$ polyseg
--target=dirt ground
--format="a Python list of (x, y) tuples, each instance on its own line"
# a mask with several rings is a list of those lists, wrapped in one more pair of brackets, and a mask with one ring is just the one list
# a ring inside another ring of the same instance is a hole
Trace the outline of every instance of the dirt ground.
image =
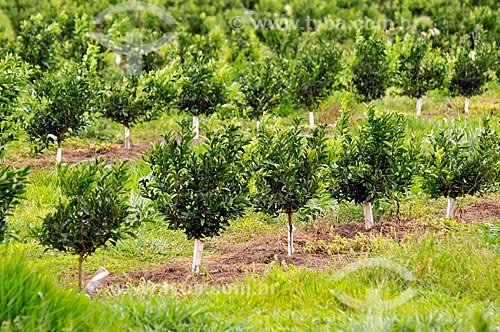
[[(129, 150), (125, 150), (122, 144), (112, 144), (104, 148), (98, 149), (89, 147), (74, 149), (63, 149), (63, 163), (74, 164), (86, 161), (91, 161), (97, 158), (105, 159), (110, 162), (114, 162), (117, 160), (123, 161), (127, 160), (129, 161), (138, 160), (150, 150), (150, 142), (137, 142), (136, 144), (132, 144)], [(22, 157), (6, 161), (6, 164), (16, 167), (30, 166), (32, 168), (54, 168), (56, 156), (55, 150), (35, 157)]]
[[(316, 243), (321, 240), (327, 242), (336, 236), (352, 239), (361, 233), (369, 237), (382, 236), (398, 240), (410, 233), (422, 233), (426, 230), (423, 224), (412, 220), (402, 221), (382, 221), (376, 224), (374, 228), (368, 231), (364, 229), (364, 223), (357, 222), (338, 225), (328, 228), (319, 225), (306, 231), (297, 231), (294, 240), (295, 252), (292, 257), (288, 257), (286, 251), (287, 243), (286, 234), (260, 237), (247, 243), (240, 244), (223, 247), (221, 255), (206, 255), (203, 259), (203, 266), (199, 275), (193, 275), (190, 270), (191, 262), (188, 258), (183, 259), (167, 264), (149, 267), (149, 269), (110, 277), (108, 284), (125, 286), (142, 281), (176, 283), (181, 283), (185, 285), (193, 285), (198, 283), (215, 284), (227, 284), (243, 279), (248, 275), (260, 275), (274, 265), (282, 265), (292, 264), (299, 268), (319, 270), (328, 270), (342, 260), (350, 260), (349, 255), (339, 255), (334, 257), (324, 254), (318, 254), (305, 251), (304, 246), (311, 243)], [(457, 211), (458, 222), (485, 222), (500, 218), (500, 201), (489, 200), (473, 204)]]

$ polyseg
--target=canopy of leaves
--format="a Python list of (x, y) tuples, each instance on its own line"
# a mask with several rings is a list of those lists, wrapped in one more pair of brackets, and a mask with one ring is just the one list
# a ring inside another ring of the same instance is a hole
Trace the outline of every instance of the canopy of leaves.
[(216, 236), (229, 225), (230, 220), (243, 215), (248, 203), (248, 188), (245, 178), (243, 157), (245, 141), (240, 133), (238, 126), (231, 124), (221, 131), (208, 133), (206, 141), (199, 147), (192, 144), (193, 136), (192, 129), (189, 121), (185, 120), (181, 124), (181, 131), (177, 133), (171, 133), (165, 136), (165, 142), (159, 142), (153, 145), (151, 153), (146, 160), (152, 171), (147, 177), (141, 180), (141, 185), (144, 197), (151, 199), (168, 224), (169, 228), (175, 230), (183, 230), (189, 239), (199, 239)]
[(55, 210), (44, 217), (38, 233), (40, 243), (49, 248), (71, 253), (85, 257), (90, 255), (97, 249), (112, 245), (127, 235), (133, 235), (132, 230), (138, 224), (129, 216), (132, 211), (129, 202), (129, 192), (127, 186), (129, 179), (128, 166), (125, 162), (115, 166), (97, 160), (93, 162), (80, 164), (74, 167), (60, 165), (58, 169), (58, 176), (62, 197), (56, 205)]
[(4, 117), (10, 114), (10, 112), (17, 103), (18, 99), (28, 80), (30, 73), (29, 65), (21, 61), (20, 57), (12, 55), (7, 55), (4, 59), (0, 59), (0, 116)]
[(152, 82), (152, 97), (154, 101), (153, 105), (156, 110), (165, 110), (165, 108), (174, 106), (177, 99), (180, 93), (181, 88), (179, 83), (182, 79), (181, 72), (176, 63), (172, 63), (172, 64), (150, 74)]
[(13, 130), (11, 130), (17, 116), (14, 111), (19, 102), (23, 90), (28, 81), (29, 76), (31, 72), (27, 63), (22, 62), (20, 58), (9, 54), (4, 59), (0, 59), (0, 149), (3, 149), (3, 147), (6, 143), (14, 138)]
[(95, 48), (90, 48), (82, 63), (69, 65), (58, 72), (45, 74), (35, 85), (35, 96), (32, 102), (30, 118), (27, 124), (26, 129), (30, 139), (34, 145), (35, 151), (40, 151), (49, 146), (51, 142), (49, 135), (53, 135), (57, 138), (57, 142), (62, 142), (68, 135), (81, 129), (85, 122), (85, 115), (89, 114), (95, 102), (98, 89), (98, 82), (96, 74)]
[(355, 57), (352, 65), (353, 83), (362, 101), (370, 101), (378, 99), (384, 96), (387, 89), (390, 83), (390, 67), (389, 60), (383, 40), (375, 36), (364, 37), (359, 35), (355, 47)]
[(37, 68), (40, 75), (45, 72), (54, 68), (57, 64), (57, 58), (61, 52), (60, 46), (57, 41), (61, 31), (60, 27), (56, 21), (50, 25), (45, 22), (42, 14), (38, 12), (38, 14), (31, 16), (30, 19), (22, 22), (19, 33), (17, 37), (18, 53), (23, 59), (25, 61), (29, 63), (35, 68)]
[(436, 133), (430, 134), (424, 142), (424, 153), (423, 174), (424, 180), (422, 186), (425, 192), (434, 198), (445, 197), (450, 197), (454, 198), (492, 190), (498, 181), (500, 154), (500, 140), (497, 133), (489, 126), (489, 119), (484, 119), (483, 125), (472, 130), (464, 126), (450, 125), (439, 128)]
[(471, 53), (472, 51), (470, 47), (463, 47), (458, 50), (457, 59), (454, 68), (455, 69), (450, 84), (450, 90), (453, 94), (468, 97), (480, 94), (482, 91), (482, 87), (490, 80), (489, 71), (492, 61), (490, 52), (485, 47), (478, 47), (476, 50), (476, 54), (475, 59), (472, 58)]
[(218, 107), (225, 103), (227, 92), (225, 86), (216, 79), (215, 74), (215, 64), (211, 61), (200, 60), (184, 64), (183, 73), (183, 77), (180, 83), (181, 91), (177, 101), (177, 106), (180, 110), (197, 116), (202, 115), (209, 115), (216, 112)]
[(301, 120), (295, 119), (292, 127), (282, 129), (277, 127), (271, 128), (264, 126), (259, 130), (252, 151), (252, 169), (254, 173), (252, 188), (252, 199), (256, 209), (272, 216), (282, 213), (292, 214), (302, 207), (312, 198), (319, 194), (321, 190), (321, 172), (326, 163), (327, 154), (326, 149), (325, 128), (321, 126), (315, 128), (311, 134), (305, 134), (303, 126), (299, 125)]
[(319, 43), (321, 44), (306, 45), (302, 48), (296, 61), (293, 76), (293, 91), (295, 103), (299, 106), (311, 111), (326, 97), (331, 93), (333, 88), (338, 85), (338, 75), (342, 68), (341, 63), (341, 57), (342, 53), (340, 49), (334, 45), (326, 43)]
[(340, 201), (353, 201), (357, 203), (371, 202), (381, 199), (395, 199), (398, 194), (406, 192), (412, 183), (413, 175), (417, 165), (417, 157), (406, 137), (405, 130), (406, 120), (403, 115), (393, 112), (388, 112), (381, 114), (377, 114), (371, 105), (368, 111), (368, 120), (355, 130), (351, 130), (348, 126), (349, 118), (349, 113), (344, 113), (338, 123), (338, 139), (335, 150), (333, 148), (332, 164), (329, 170), (329, 193), (336, 199)]
[(0, 165), (0, 243), (3, 241), (6, 234), (7, 222), (6, 218), (10, 215), (13, 208), (20, 203), (20, 200), (26, 188), (27, 177), (28, 171), (28, 167), (18, 169), (8, 166)]
[(258, 119), (266, 112), (270, 111), (279, 105), (282, 100), (283, 96), (286, 92), (286, 84), (283, 79), (285, 75), (278, 59), (272, 58), (267, 58), (259, 61), (250, 63), (244, 70), (239, 78), (240, 90), (244, 96), (244, 105), (246, 108), (245, 114), (252, 119)]
[(448, 68), (446, 60), (442, 57), (439, 51), (431, 49), (431, 42), (425, 38), (409, 38), (407, 42), (403, 45), (403, 48), (399, 57), (399, 84), (403, 90), (404, 94), (413, 98), (419, 98), (423, 96), (429, 91), (438, 88), (443, 87)]
[(121, 82), (110, 86), (105, 93), (104, 98), (104, 115), (112, 120), (128, 127), (136, 123), (149, 120), (154, 116), (153, 110), (152, 93), (152, 83), (150, 78), (145, 75), (137, 76), (123, 77)]

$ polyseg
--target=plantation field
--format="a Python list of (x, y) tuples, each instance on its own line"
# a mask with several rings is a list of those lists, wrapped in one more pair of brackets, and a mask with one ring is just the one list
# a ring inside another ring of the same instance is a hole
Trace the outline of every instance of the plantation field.
[(29, 331), (492, 331), (500, 331), (500, 20), (500, 4), (494, 0), (404, 0), (336, 1), (302, 0), (116, 1), (0, 0), (0, 332)]

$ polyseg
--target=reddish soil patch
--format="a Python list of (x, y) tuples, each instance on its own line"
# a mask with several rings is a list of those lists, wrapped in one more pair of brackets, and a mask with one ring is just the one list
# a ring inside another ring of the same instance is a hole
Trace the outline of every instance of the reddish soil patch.
[(500, 219), (500, 201), (496, 200), (492, 200), (490, 201), (486, 201), (474, 203), (462, 209), (458, 209), (456, 212), (456, 217), (461, 220), (467, 222), (486, 222)]
[(424, 226), (412, 220), (403, 220), (399, 221), (384, 221), (376, 222), (373, 228), (369, 230), (365, 230), (364, 223), (358, 222), (348, 223), (335, 226), (334, 230), (334, 234), (350, 239), (355, 238), (358, 234), (362, 234), (373, 237), (380, 236), (399, 240), (408, 234), (419, 233), (424, 231)]
[[(131, 145), (130, 150), (125, 150), (122, 145), (113, 144), (104, 149), (97, 150), (99, 149), (89, 147), (74, 149), (72, 150), (63, 148), (63, 162), (71, 164), (74, 164), (99, 158), (114, 162), (117, 160), (123, 161), (128, 160), (136, 160), (140, 158), (150, 150), (150, 142), (140, 142), (135, 144)], [(50, 152), (42, 155), (30, 158), (27, 157), (14, 160), (7, 161), (6, 164), (16, 167), (30, 166), (32, 168), (53, 168), (55, 164), (55, 152)]]
[[(141, 281), (180, 283), (188, 286), (200, 283), (215, 284), (228, 284), (243, 279), (248, 275), (260, 275), (274, 265), (286, 266), (292, 264), (299, 268), (319, 270), (327, 270), (336, 265), (340, 260), (351, 259), (348, 255), (338, 255), (334, 257), (320, 252), (309, 252), (303, 249), (308, 244), (314, 244), (321, 240), (327, 243), (337, 236), (352, 239), (361, 234), (371, 237), (381, 236), (398, 240), (402, 239), (409, 234), (420, 234), (425, 232), (426, 228), (425, 224), (412, 220), (399, 220), (389, 221), (380, 221), (370, 230), (365, 230), (363, 222), (356, 222), (331, 226), (318, 222), (314, 228), (306, 231), (296, 231), (294, 240), (295, 252), (292, 257), (288, 257), (286, 253), (287, 240), (285, 234), (263, 236), (249, 242), (233, 245), (229, 245), (219, 248), (221, 254), (217, 256), (206, 254), (203, 260), (202, 272), (198, 275), (193, 275), (190, 270), (191, 262), (188, 258), (178, 260), (169, 264), (153, 266), (145, 270), (112, 276), (109, 281), (109, 285), (117, 284), (121, 286), (137, 284)], [(500, 218), (500, 201), (485, 201), (476, 203), (457, 211), (457, 217), (464, 222), (482, 222)]]
[(109, 278), (109, 285), (117, 284), (123, 286), (137, 283), (141, 281), (180, 283), (187, 285), (193, 285), (198, 283), (217, 284), (228, 284), (243, 279), (248, 275), (260, 275), (274, 265), (286, 266), (292, 264), (300, 268), (306, 268), (320, 270), (328, 269), (333, 266), (334, 260), (331, 256), (306, 253), (303, 248), (305, 244), (318, 237), (316, 233), (297, 231), (295, 237), (295, 254), (291, 257), (287, 256), (286, 249), (286, 236), (275, 235), (262, 237), (250, 242), (221, 248), (222, 254), (218, 256), (206, 255), (203, 259), (203, 264), (200, 274), (195, 275), (190, 272), (191, 260), (186, 258), (169, 264), (154, 266), (147, 270), (131, 272), (113, 276)]

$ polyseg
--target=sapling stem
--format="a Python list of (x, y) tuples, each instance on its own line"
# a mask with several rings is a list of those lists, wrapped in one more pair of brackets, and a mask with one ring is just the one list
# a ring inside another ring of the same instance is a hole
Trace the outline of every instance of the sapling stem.
[(125, 139), (124, 141), (125, 149), (128, 150), (130, 149), (130, 127), (127, 125), (125, 125)]
[(192, 272), (194, 273), (198, 273), (201, 264), (203, 251), (204, 243), (205, 242), (199, 239), (195, 239), (193, 257)]
[(195, 134), (194, 140), (195, 139), (199, 139), (199, 117), (196, 115), (194, 115), (193, 118), (193, 130)]
[(447, 204), (446, 218), (454, 218), (455, 213), (456, 199), (451, 197), (448, 197)]
[(60, 141), (58, 141), (58, 147), (56, 157), (56, 161), (58, 164), (61, 163), (62, 159), (62, 142)]
[(419, 97), (417, 100), (416, 111), (416, 115), (419, 116), (421, 115), (422, 105), (423, 105), (423, 101), (422, 97)]
[(365, 202), (362, 204), (363, 208), (364, 215), (365, 221), (365, 228), (366, 230), (370, 230), (374, 225), (373, 217), (372, 204), (371, 202)]
[(470, 97), (466, 97), (465, 102), (465, 111), (464, 109), (465, 114), (468, 114), (469, 110), (470, 102)]
[(293, 225), (293, 213), (288, 213), (288, 221), (289, 219), (288, 228), (288, 256), (290, 256), (294, 253), (293, 238), (293, 230), (294, 232)]
[(83, 267), (84, 253), (80, 253), (79, 255), (78, 268), (78, 290), (81, 291), (82, 289), (82, 274)]

